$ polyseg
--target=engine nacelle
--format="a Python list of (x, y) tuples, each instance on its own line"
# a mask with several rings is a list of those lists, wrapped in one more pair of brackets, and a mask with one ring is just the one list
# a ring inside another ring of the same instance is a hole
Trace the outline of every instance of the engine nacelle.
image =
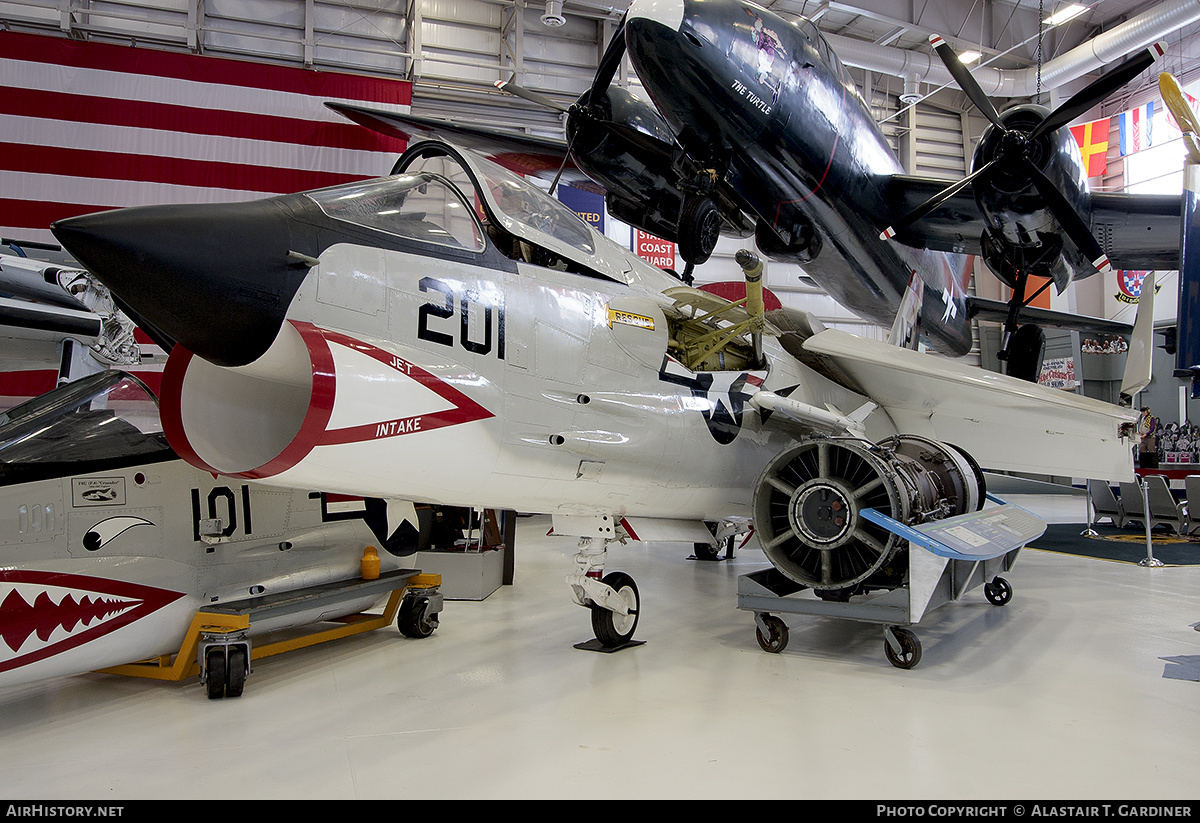
[(781, 452), (768, 465), (757, 484), (754, 503), (755, 528), (767, 558), (785, 577), (818, 591), (852, 590), (863, 584), (892, 588), (904, 582), (904, 570), (896, 569), (892, 561), (908, 542), (861, 516), (862, 509), (871, 508), (907, 525), (945, 518), (981, 509), (985, 496), (983, 474), (971, 457), (956, 447), (912, 435), (900, 435), (875, 444), (857, 439), (817, 438), (802, 441)]
[(1065, 127), (1046, 133), (1031, 141), (1026, 138), (1050, 112), (1042, 106), (1023, 105), (1006, 110), (1001, 116), (1005, 129), (988, 126), (977, 144), (972, 167), (978, 169), (990, 162), (996, 163), (991, 172), (973, 184), (975, 197), (987, 225), (983, 240), (984, 256), (989, 267), (1007, 284), (1014, 286), (1016, 271), (1027, 271), (1052, 279), (1060, 291), (1072, 280), (1095, 273), (1095, 267), (1071, 242), (1063, 242), (1064, 232), (1053, 211), (1033, 180), (1030, 166), (1036, 166), (1055, 186), (1071, 209), (1082, 215), (1088, 215), (1090, 198), (1086, 170), (1073, 137)]

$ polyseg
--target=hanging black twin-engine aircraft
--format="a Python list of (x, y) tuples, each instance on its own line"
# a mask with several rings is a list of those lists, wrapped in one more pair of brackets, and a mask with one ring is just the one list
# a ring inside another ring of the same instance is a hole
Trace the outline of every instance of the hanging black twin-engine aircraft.
[[(775, 259), (796, 262), (832, 297), (864, 317), (890, 327), (914, 272), (924, 282), (920, 334), (941, 352), (958, 356), (971, 348), (970, 316), (982, 314), (1016, 332), (1018, 319), (1071, 323), (1028, 308), (1030, 275), (1048, 278), (1060, 291), (1074, 280), (1108, 269), (1172, 269), (1179, 265), (1180, 197), (1090, 193), (1080, 155), (1066, 125), (1147, 68), (1162, 52), (1158, 44), (1109, 71), (1054, 110), (1023, 104), (999, 114), (949, 46), (935, 37), (932, 46), (989, 124), (976, 148), (973, 172), (958, 183), (906, 175), (845, 68), (811, 20), (788, 20), (744, 0), (634, 0), (604, 56), (592, 86), (567, 110), (566, 143), (333, 104), (341, 113), (367, 126), (406, 134), (439, 132), (499, 159), (526, 164), (539, 155), (552, 168), (565, 149), (576, 168), (607, 190), (608, 211), (618, 218), (677, 243), (688, 266), (707, 261), (722, 228), (754, 235), (760, 251)], [(967, 296), (969, 255), (980, 255), (1014, 294), (1008, 305)], [(1036, 379), (1042, 334), (1031, 322), (1006, 346), (1009, 373)], [(654, 104), (645, 103), (611, 82), (626, 52)], [(509, 83), (496, 84), (523, 97), (556, 105)], [(1085, 319), (1091, 330), (1104, 321)]]

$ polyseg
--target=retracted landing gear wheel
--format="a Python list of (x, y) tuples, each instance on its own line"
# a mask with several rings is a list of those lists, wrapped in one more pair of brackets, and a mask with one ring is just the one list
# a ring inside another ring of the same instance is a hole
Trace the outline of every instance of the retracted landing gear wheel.
[(719, 209), (711, 199), (702, 195), (694, 195), (686, 199), (679, 222), (678, 241), (680, 256), (687, 264), (700, 265), (707, 261), (715, 248), (720, 235), (722, 220)]
[(438, 619), (436, 614), (429, 614), (429, 602), (424, 598), (407, 598), (402, 601), (397, 618), (397, 627), (405, 636), (413, 638), (425, 638), (430, 636), (438, 626)]
[(1005, 605), (1012, 599), (1013, 591), (1011, 584), (1005, 579), (1001, 577), (996, 577), (989, 583), (984, 583), (984, 590), (985, 596), (992, 605), (1001, 606)]
[(912, 669), (919, 663), (922, 653), (920, 641), (914, 633), (904, 628), (897, 627), (889, 630), (899, 646), (899, 650), (894, 649), (889, 639), (885, 637), (884, 649), (886, 657), (893, 666), (903, 669)]
[(756, 638), (761, 648), (765, 651), (771, 653), (781, 653), (787, 645), (789, 639), (788, 628), (782, 619), (772, 615), (764, 615), (761, 619), (762, 623), (768, 629), (765, 635), (762, 625), (756, 627)]
[(629, 642), (635, 632), (639, 617), (640, 605), (640, 598), (636, 584), (628, 574), (621, 572), (612, 572), (602, 578), (601, 582), (611, 587), (624, 602), (628, 610), (628, 614), (619, 614), (595, 604), (590, 605), (592, 626), (595, 637), (604, 647), (613, 648)]
[(207, 651), (205, 659), (205, 685), (208, 699), (218, 699), (225, 696), (227, 664), (225, 648), (213, 647)]

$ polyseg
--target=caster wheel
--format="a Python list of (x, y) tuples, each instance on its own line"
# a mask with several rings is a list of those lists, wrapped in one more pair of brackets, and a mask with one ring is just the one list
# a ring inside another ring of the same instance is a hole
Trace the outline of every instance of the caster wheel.
[(640, 605), (640, 596), (635, 582), (628, 574), (621, 572), (613, 572), (602, 577), (602, 582), (614, 589), (627, 606), (629, 613), (624, 615), (613, 612), (594, 604), (590, 608), (593, 631), (596, 638), (604, 647), (613, 648), (628, 642), (632, 637), (636, 629), (639, 617)]
[(423, 598), (407, 598), (402, 602), (397, 619), (397, 626), (404, 636), (415, 638), (425, 638), (431, 636), (438, 624), (437, 616), (428, 614), (428, 601)]
[(227, 675), (227, 662), (225, 649), (220, 647), (213, 647), (207, 651), (205, 661), (205, 685), (208, 699), (218, 699), (225, 696)]
[(912, 669), (919, 663), (922, 653), (921, 645), (916, 635), (912, 632), (903, 628), (893, 628), (891, 632), (900, 646), (900, 651), (894, 650), (891, 644), (885, 637), (884, 649), (886, 657), (893, 666), (903, 669)]
[(995, 577), (992, 582), (984, 584), (984, 590), (985, 596), (990, 603), (997, 606), (1001, 606), (1006, 604), (1012, 599), (1013, 593), (1012, 587), (1003, 577)]
[(244, 647), (236, 646), (230, 648), (227, 657), (226, 687), (225, 692), (227, 697), (237, 697), (242, 695), (247, 672), (247, 666), (246, 651)]
[(765, 651), (771, 653), (781, 653), (788, 644), (789, 637), (787, 625), (779, 618), (772, 615), (766, 615), (761, 618), (769, 631), (765, 636), (761, 627), (756, 627), (756, 638), (761, 648)]

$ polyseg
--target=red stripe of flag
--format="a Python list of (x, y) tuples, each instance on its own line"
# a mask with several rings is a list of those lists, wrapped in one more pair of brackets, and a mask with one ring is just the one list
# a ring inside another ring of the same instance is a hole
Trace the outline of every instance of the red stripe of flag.
[(332, 123), (289, 117), (122, 99), (110, 99), (62, 92), (9, 89), (0, 98), (0, 114), (73, 122), (139, 128), (152, 124), (153, 129), (201, 135), (220, 136), (317, 146), (331, 146), (353, 150), (401, 153), (405, 146), (403, 141), (381, 135), (350, 122)]
[(378, 103), (411, 105), (411, 85), (401, 81), (270, 65), (230, 59), (160, 51), (149, 48), (76, 41), (55, 37), (0, 31), (0, 58), (55, 64), (71, 67), (166, 77), (191, 81), (278, 91), (328, 98), (347, 98)]
[(209, 161), (9, 143), (0, 143), (0, 170), (30, 173), (46, 172), (69, 177), (161, 183), (181, 186), (232, 189), (256, 192), (291, 193), (364, 179), (364, 176), (225, 162)]

